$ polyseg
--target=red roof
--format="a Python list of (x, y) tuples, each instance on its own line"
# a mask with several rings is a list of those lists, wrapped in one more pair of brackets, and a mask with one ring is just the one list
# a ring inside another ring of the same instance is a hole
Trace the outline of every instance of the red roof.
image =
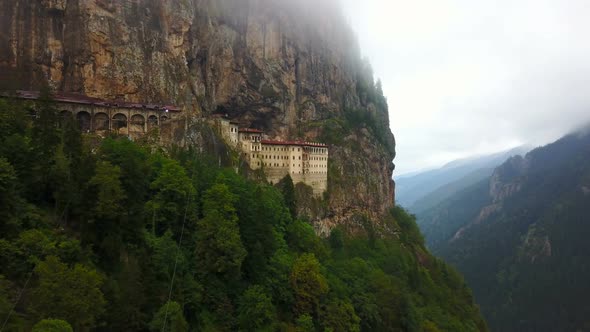
[(310, 142), (298, 141), (287, 141), (267, 140), (261, 140), (262, 145), (263, 144), (274, 145), (278, 145), (299, 146), (320, 147), (327, 147), (327, 145), (326, 144)]
[[(180, 112), (183, 110), (177, 106), (169, 105), (146, 104), (112, 100), (110, 101), (79, 94), (62, 92), (56, 92), (52, 97), (53, 101), (59, 102), (91, 105), (107, 107), (130, 108), (157, 110), (167, 110), (170, 112)], [(27, 91), (19, 90), (17, 93), (17, 97), (23, 99), (36, 100), (40, 98), (40, 91)]]
[(263, 131), (255, 129), (249, 128), (241, 128), (240, 127), (239, 132), (252, 133), (258, 133), (262, 134), (263, 132)]

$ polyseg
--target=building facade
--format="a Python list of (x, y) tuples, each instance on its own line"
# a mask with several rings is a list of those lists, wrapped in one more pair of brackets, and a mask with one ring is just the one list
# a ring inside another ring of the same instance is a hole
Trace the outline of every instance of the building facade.
[[(182, 111), (179, 107), (148, 104), (133, 103), (120, 101), (108, 101), (77, 94), (57, 92), (52, 97), (52, 103), (62, 117), (74, 117), (83, 133), (94, 133), (105, 136), (111, 133), (128, 136), (130, 138), (138, 138), (156, 127), (162, 129), (165, 124), (181, 118)], [(21, 91), (16, 92), (16, 98), (36, 102), (40, 97), (40, 93), (36, 91)]]
[[(272, 184), (276, 184), (287, 175), (290, 175), (294, 183), (304, 183), (313, 188), (314, 195), (319, 196), (327, 190), (327, 185), (329, 153), (328, 145), (320, 143), (297, 141), (281, 141), (268, 139), (261, 130), (246, 128), (239, 128), (236, 124), (223, 117), (215, 117), (218, 128), (222, 131), (221, 135), (227, 143), (237, 148), (240, 152), (243, 159), (247, 161), (251, 169), (255, 170), (262, 169), (268, 181)], [(237, 130), (237, 145), (233, 140), (234, 135)]]

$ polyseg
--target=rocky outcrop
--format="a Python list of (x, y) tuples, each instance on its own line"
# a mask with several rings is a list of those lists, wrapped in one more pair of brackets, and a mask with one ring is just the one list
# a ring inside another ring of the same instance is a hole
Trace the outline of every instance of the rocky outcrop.
[(503, 207), (504, 201), (519, 192), (522, 188), (522, 183), (526, 180), (525, 176), (530, 164), (530, 159), (520, 156), (515, 156), (510, 158), (504, 163), (495, 169), (489, 181), (489, 195), (492, 202), (488, 205), (482, 207), (477, 216), (473, 221), (460, 228), (452, 237), (449, 242), (453, 242), (461, 238), (468, 229), (487, 220), (495, 214), (501, 211)]
[(552, 253), (552, 246), (548, 234), (543, 229), (539, 229), (536, 224), (529, 225), (528, 231), (524, 237), (522, 244), (519, 248), (517, 258), (518, 256), (519, 261), (527, 261), (532, 264), (539, 260), (547, 257), (551, 257)]
[(520, 156), (516, 156), (510, 158), (503, 164), (497, 168), (492, 175), (490, 181), (490, 196), (495, 203), (499, 203), (519, 191), (520, 191), (522, 181), (521, 177), (526, 174), (529, 164), (529, 160)]
[[(328, 129), (340, 128), (338, 140), (331, 141), (330, 188), (328, 208), (314, 217), (319, 228), (330, 229), (334, 224), (347, 222), (351, 216), (360, 214), (379, 215), (393, 204), (392, 160), (395, 154), (393, 136), (388, 128), (387, 106), (368, 69), (361, 60), (354, 37), (341, 15), (335, 1), (213, 0), (127, 1), (105, 0), (5, 0), (0, 3), (0, 78), (4, 88), (35, 90), (46, 81), (57, 91), (81, 93), (93, 97), (139, 102), (177, 104), (196, 117), (222, 112), (243, 125), (261, 129), (277, 139), (302, 139), (312, 141), (328, 138)], [(348, 124), (345, 113), (348, 109), (361, 112), (366, 123)], [(375, 123), (384, 126), (387, 130), (376, 130)]]

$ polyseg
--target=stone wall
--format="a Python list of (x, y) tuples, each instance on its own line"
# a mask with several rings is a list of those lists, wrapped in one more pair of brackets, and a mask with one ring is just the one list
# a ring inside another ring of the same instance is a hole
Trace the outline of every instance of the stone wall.
[[(335, 0), (312, 1), (242, 0), (141, 0), (127, 1), (105, 0), (2, 0), (0, 7), (0, 88), (36, 90), (47, 81), (57, 91), (73, 92), (109, 100), (117, 99), (134, 102), (173, 103), (199, 118), (217, 113), (224, 114), (244, 127), (259, 128), (278, 140), (323, 141), (328, 129), (343, 123), (346, 110), (360, 110), (377, 118), (388, 126), (387, 108), (370, 96), (376, 94), (371, 70), (363, 63), (354, 35), (341, 14)], [(346, 174), (348, 181), (335, 181), (337, 177), (330, 178), (329, 212), (326, 217), (312, 216), (326, 228), (345, 222), (354, 214), (366, 214), (377, 217), (393, 205), (394, 184), (391, 178), (394, 140), (390, 132), (381, 133), (382, 138), (360, 126), (338, 134), (342, 144), (330, 146), (330, 165), (335, 174)]]

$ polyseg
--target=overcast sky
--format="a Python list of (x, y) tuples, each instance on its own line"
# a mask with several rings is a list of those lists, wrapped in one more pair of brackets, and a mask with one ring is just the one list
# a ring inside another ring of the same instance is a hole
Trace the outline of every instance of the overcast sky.
[(389, 105), (391, 126), (397, 140), (396, 175), (438, 166), (454, 159), (499, 151), (526, 143), (544, 144), (590, 120), (590, 1), (584, 0), (342, 0), (346, 14), (358, 35), (363, 54), (371, 60), (376, 77), (381, 78)]

